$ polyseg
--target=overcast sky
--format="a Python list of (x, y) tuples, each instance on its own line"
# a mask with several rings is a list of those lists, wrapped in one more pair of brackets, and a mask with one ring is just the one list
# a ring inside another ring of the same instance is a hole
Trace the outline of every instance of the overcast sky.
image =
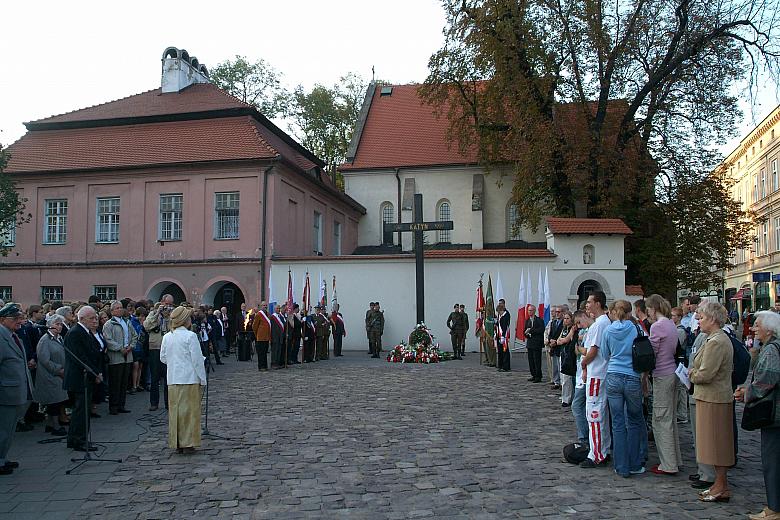
[[(2, 26), (0, 30), (0, 143), (8, 145), (26, 132), (22, 123), (116, 99), (159, 87), (162, 52), (168, 45), (186, 49), (208, 67), (239, 54), (251, 59), (262, 58), (280, 71), (287, 86), (322, 84), (330, 85), (347, 72), (355, 72), (370, 80), (373, 65), (377, 77), (396, 83), (422, 82), (426, 77), (428, 57), (441, 46), (444, 15), (439, 0), (289, 0), (152, 2), (147, 0), (128, 2), (5, 0), (2, 7)], [(777, 88), (771, 83), (761, 93), (754, 119), (748, 109), (740, 137), (768, 114), (777, 104)], [(727, 154), (740, 140), (723, 144), (722, 151)]]

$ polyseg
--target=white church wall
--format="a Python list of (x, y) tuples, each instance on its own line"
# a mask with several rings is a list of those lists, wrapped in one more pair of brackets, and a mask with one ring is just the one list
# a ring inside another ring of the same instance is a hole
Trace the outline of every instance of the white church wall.
[(392, 202), (396, 221), (398, 212), (397, 190), (398, 186), (394, 170), (378, 170), (368, 172), (344, 174), (345, 186), (345, 192), (366, 208), (366, 214), (360, 219), (358, 227), (358, 246), (373, 246), (382, 244), (382, 222), (381, 207), (384, 202)]
[[(332, 278), (336, 275), (338, 300), (345, 319), (347, 334), (343, 345), (350, 350), (367, 350), (364, 317), (370, 301), (378, 301), (385, 313), (386, 324), (383, 345), (389, 347), (406, 338), (416, 322), (415, 283), (415, 265), (413, 256), (405, 255), (397, 258), (379, 257), (284, 259), (273, 260), (272, 269), (272, 292), (277, 300), (285, 300), (287, 288), (287, 272), (289, 267), (295, 278), (294, 296), (296, 301), (300, 301), (306, 271), (309, 271), (313, 300), (317, 300), (319, 275), (327, 281), (329, 306), (332, 298)], [(450, 349), (449, 335), (445, 323), (454, 303), (464, 304), (469, 315), (471, 330), (473, 334), (476, 287), (482, 272), (486, 289), (489, 272), (493, 280), (494, 294), (498, 297), (499, 286), (512, 316), (512, 331), (517, 314), (520, 274), (531, 270), (531, 301), (537, 303), (539, 271), (548, 270), (551, 303), (577, 303), (569, 301), (572, 284), (582, 275), (607, 283), (611, 298), (625, 298), (623, 271), (617, 268), (596, 268), (589, 270), (570, 268), (560, 262), (560, 258), (540, 258), (475, 259), (463, 258), (454, 259), (430, 258), (425, 260), (426, 322), (445, 348)], [(469, 335), (466, 343), (470, 351), (477, 348), (473, 336)]]

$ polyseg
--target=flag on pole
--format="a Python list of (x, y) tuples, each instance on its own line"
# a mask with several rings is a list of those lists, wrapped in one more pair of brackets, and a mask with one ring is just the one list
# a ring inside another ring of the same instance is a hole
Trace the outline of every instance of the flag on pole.
[(492, 280), (489, 273), (487, 292), (486, 292), (484, 309), (485, 313), (485, 317), (484, 328), (487, 333), (494, 341), (495, 311), (494, 299), (492, 285)]
[(288, 267), (288, 276), (287, 297), (286, 301), (288, 312), (292, 312), (293, 298), (293, 282), (291, 270)]
[(548, 270), (546, 266), (545, 270), (544, 285), (544, 300), (543, 298), (544, 307), (543, 318), (546, 324), (551, 320), (550, 311), (550, 295), (548, 275)]
[(272, 273), (272, 269), (269, 269), (269, 290), (268, 303), (269, 313), (273, 314), (276, 303), (273, 290)]
[(495, 301), (497, 306), (499, 300), (504, 299), (503, 289), (501, 281), (500, 272), (501, 271), (498, 271), (497, 276), (495, 299)]
[(526, 289), (523, 270), (520, 274), (520, 282), (518, 298), (518, 313), (515, 334), (516, 338), (522, 341), (525, 341), (524, 325), (527, 317), (527, 312)]
[(305, 277), (302, 300), (302, 306), (304, 314), (308, 315), (310, 311), (309, 309), (310, 305), (311, 292), (309, 274), (307, 270)]
[(335, 310), (335, 306), (338, 302), (337, 298), (336, 283), (336, 277), (334, 274), (332, 282), (332, 289), (333, 293), (332, 298), (332, 306), (333, 310)]
[(323, 280), (320, 273), (320, 290), (319, 305), (326, 309), (327, 303), (327, 281)]
[(544, 291), (543, 281), (541, 269), (540, 267), (539, 272), (538, 285), (537, 312), (536, 316), (543, 317), (545, 312)]
[(480, 275), (480, 279), (478, 283), (476, 294), (475, 312), (476, 316), (475, 319), (475, 323), (476, 331), (482, 330), (483, 326), (483, 322), (481, 314), (485, 306), (485, 300), (483, 292), (483, 288), (482, 275)]

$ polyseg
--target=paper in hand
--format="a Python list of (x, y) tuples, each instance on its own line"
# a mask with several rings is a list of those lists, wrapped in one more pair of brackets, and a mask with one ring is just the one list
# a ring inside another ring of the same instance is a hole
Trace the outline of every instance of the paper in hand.
[(680, 380), (686, 387), (686, 388), (690, 390), (691, 386), (690, 380), (688, 376), (688, 369), (683, 363), (679, 363), (677, 368), (675, 372), (677, 376)]

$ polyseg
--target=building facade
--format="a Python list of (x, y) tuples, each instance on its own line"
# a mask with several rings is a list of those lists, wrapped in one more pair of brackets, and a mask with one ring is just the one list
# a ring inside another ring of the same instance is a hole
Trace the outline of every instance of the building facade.
[(340, 192), (322, 171), (323, 163), (254, 109), (208, 82), (207, 70), (184, 51), (169, 47), (163, 55), (162, 87), (134, 96), (25, 124), (29, 131), (9, 148), (11, 157), (6, 171), (13, 177), (32, 220), (18, 227), (6, 227), (2, 240), (13, 248), (0, 269), (0, 298), (31, 304), (42, 299), (76, 301), (95, 293), (105, 299), (122, 297), (154, 299), (169, 291), (179, 301), (234, 307), (245, 301), (254, 303), (263, 297), (274, 255), (323, 256), (349, 254), (357, 247), (358, 222), (365, 210), (354, 200)]
[(735, 251), (732, 261), (736, 266), (725, 274), (725, 296), (730, 305), (737, 305), (739, 311), (769, 309), (780, 297), (780, 174), (780, 106), (778, 106), (742, 140), (740, 144), (719, 166), (727, 171), (733, 181), (732, 196), (743, 204), (743, 209), (753, 210), (759, 218), (759, 223), (752, 236), (751, 247)]

